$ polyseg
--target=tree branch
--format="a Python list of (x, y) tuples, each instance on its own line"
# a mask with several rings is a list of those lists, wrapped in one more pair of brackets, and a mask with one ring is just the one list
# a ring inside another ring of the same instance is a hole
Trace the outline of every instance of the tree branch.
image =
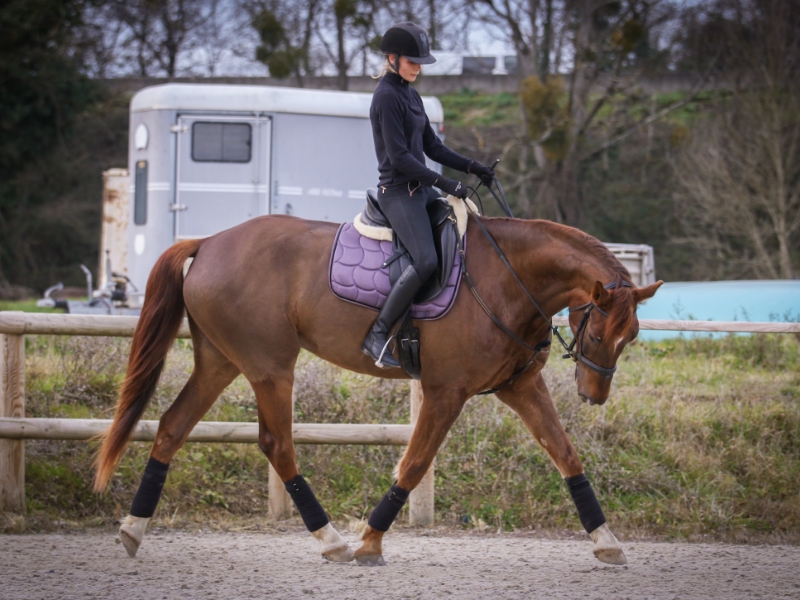
[(689, 96), (682, 100), (672, 104), (646, 118), (639, 121), (621, 133), (611, 138), (596, 148), (582, 155), (578, 160), (581, 162), (593, 157), (610, 147), (615, 145), (626, 138), (640, 130), (643, 125), (647, 125), (659, 120), (671, 112), (693, 101), (698, 94), (704, 87), (710, 76), (710, 68), (705, 76), (697, 86), (692, 91)]

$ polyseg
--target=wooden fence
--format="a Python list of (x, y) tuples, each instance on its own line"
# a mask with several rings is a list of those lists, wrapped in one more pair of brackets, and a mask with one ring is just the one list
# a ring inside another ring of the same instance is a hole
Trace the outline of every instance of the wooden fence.
[[(24, 512), (25, 503), (24, 484), (24, 439), (88, 440), (106, 429), (112, 421), (95, 419), (59, 419), (25, 418), (25, 398), (24, 369), (25, 355), (24, 334), (132, 337), (138, 317), (29, 313), (0, 311), (0, 511)], [(388, 424), (293, 424), (293, 436), (296, 443), (321, 444), (407, 445), (422, 402), (422, 392), (418, 382), (412, 382), (410, 398), (410, 425)], [(200, 421), (187, 440), (191, 442), (215, 442), (248, 443), (257, 441), (258, 427), (256, 423), (217, 422)], [(429, 525), (433, 522), (434, 480), (432, 467), (409, 498), (409, 519), (412, 524)], [(276, 518), (287, 518), (291, 512), (291, 500), (276, 472), (270, 465), (268, 489), (270, 515)], [(135, 441), (154, 441), (158, 421), (140, 421), (131, 437)], [(188, 322), (183, 322), (178, 338), (189, 338)]]
[[(130, 317), (0, 312), (0, 511), (24, 512), (24, 439), (87, 440), (106, 429), (111, 421), (95, 419), (58, 419), (26, 418), (24, 407), (25, 396), (24, 373), (25, 354), (24, 335), (69, 335), (131, 337), (139, 317)], [(422, 402), (421, 386), (412, 380), (410, 403), (411, 425), (385, 424), (293, 424), (293, 434), (295, 443), (318, 444), (354, 444), (407, 445)], [(640, 320), (640, 329), (705, 332), (800, 333), (800, 323), (772, 323)], [(201, 421), (189, 436), (189, 442), (225, 442), (234, 443), (257, 442), (257, 423), (246, 423)], [(434, 480), (432, 466), (420, 485), (412, 492), (409, 502), (411, 524), (430, 525), (433, 521)], [(275, 471), (270, 467), (268, 488), (270, 513), (274, 518), (287, 518), (291, 510), (291, 501)], [(131, 439), (137, 441), (153, 441), (157, 430), (158, 421), (140, 421)], [(177, 337), (189, 337), (188, 323), (184, 322)], [(559, 326), (567, 325), (567, 318), (557, 316), (553, 323)]]

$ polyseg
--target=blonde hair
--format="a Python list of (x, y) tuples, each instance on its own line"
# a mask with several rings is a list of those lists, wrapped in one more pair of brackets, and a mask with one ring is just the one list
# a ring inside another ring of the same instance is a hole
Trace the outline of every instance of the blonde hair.
[(397, 73), (397, 72), (392, 65), (389, 59), (390, 54), (385, 55), (385, 59), (380, 72), (376, 75), (371, 76), (374, 79), (380, 79), (389, 73)]

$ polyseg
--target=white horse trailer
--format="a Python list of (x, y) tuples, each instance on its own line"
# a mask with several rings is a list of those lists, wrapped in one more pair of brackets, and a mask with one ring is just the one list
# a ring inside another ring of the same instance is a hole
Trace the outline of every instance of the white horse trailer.
[[(90, 304), (73, 302), (67, 309), (71, 312), (131, 313), (141, 308), (147, 278), (158, 257), (177, 240), (209, 236), (254, 217), (269, 214), (288, 214), (310, 219), (343, 222), (353, 218), (364, 206), (366, 189), (377, 184), (377, 166), (369, 118), (371, 94), (270, 87), (200, 84), (168, 84), (142, 89), (132, 98), (130, 112), (129, 170), (113, 169), (104, 173), (104, 213), (96, 297)], [(607, 244), (631, 272), (636, 284), (642, 286), (655, 281), (652, 247), (639, 245)], [(431, 124), (440, 136), (443, 132), (443, 110), (438, 98), (422, 98)], [(430, 161), (428, 166), (441, 173), (441, 166)]]
[[(146, 280), (157, 258), (174, 242), (184, 239), (206, 237), (260, 215), (287, 214), (310, 219), (343, 222), (354, 217), (365, 205), (367, 187), (375, 187), (378, 175), (369, 115), (372, 94), (258, 86), (195, 84), (167, 84), (146, 88), (138, 92), (131, 100), (129, 158), (130, 192), (126, 240), (104, 234), (99, 285), (109, 282), (105, 256), (126, 256), (127, 264), (112, 261), (112, 270), (130, 277), (129, 306), (141, 306)], [(438, 98), (422, 98), (431, 124), (440, 135), (443, 130), (443, 110)], [(441, 173), (441, 167), (431, 161), (429, 167)], [(115, 247), (124, 243), (125, 252)]]

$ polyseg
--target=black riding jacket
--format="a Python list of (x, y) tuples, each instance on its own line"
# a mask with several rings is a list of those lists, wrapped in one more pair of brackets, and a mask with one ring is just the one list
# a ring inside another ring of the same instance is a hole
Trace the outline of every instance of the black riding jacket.
[(433, 130), (426, 115), (421, 97), (418, 92), (396, 73), (389, 72), (380, 80), (373, 95), (370, 112), (370, 116), (379, 171), (379, 185), (384, 186), (413, 182), (431, 186), (435, 184), (440, 175), (425, 165), (425, 155), (441, 164), (466, 173), (472, 161), (447, 148)]

